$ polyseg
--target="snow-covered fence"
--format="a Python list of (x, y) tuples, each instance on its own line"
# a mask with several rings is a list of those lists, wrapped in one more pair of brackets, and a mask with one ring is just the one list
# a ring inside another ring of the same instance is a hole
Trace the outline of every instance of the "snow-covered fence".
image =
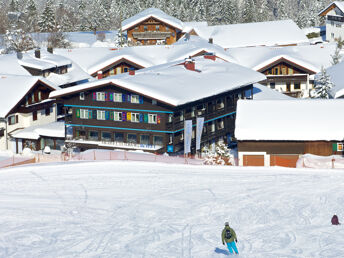
[(18, 157), (13, 155), (13, 156), (6, 159), (0, 160), (0, 168), (8, 167), (13, 166), (21, 165), (26, 164), (35, 163), (35, 158), (33, 157)]
[(320, 156), (309, 154), (305, 154), (299, 158), (296, 164), (297, 169), (298, 168), (307, 168), (326, 169), (330, 168), (335, 169), (343, 169), (344, 167), (344, 157), (339, 155), (325, 156)]
[(179, 156), (158, 155), (150, 153), (139, 152), (123, 151), (99, 150), (89, 150), (81, 153), (66, 154), (36, 154), (35, 159), (37, 163), (46, 162), (74, 161), (81, 160), (124, 160), (137, 161), (158, 162), (176, 164), (186, 164), (199, 165), (203, 164), (203, 159), (197, 159), (194, 157), (186, 158)]

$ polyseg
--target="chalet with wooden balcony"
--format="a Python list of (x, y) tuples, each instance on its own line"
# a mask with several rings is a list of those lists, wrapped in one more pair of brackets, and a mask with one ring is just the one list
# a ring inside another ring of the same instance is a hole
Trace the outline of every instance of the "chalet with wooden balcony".
[(94, 148), (125, 149), (134, 149), (162, 153), (166, 152), (179, 153), (183, 151), (184, 143), (184, 120), (192, 120), (194, 129), (192, 141), (192, 151), (195, 152), (195, 126), (197, 117), (204, 117), (205, 123), (201, 140), (201, 145), (207, 145), (223, 139), (227, 142), (233, 136), (236, 111), (236, 103), (238, 99), (252, 98), (253, 83), (264, 80), (265, 76), (252, 70), (233, 63), (227, 62), (212, 55), (206, 55), (202, 57), (173, 62), (158, 66), (144, 69), (119, 76), (106, 78), (70, 88), (51, 92), (50, 97), (63, 104), (66, 115), (66, 123), (67, 141), (76, 144), (82, 149)]
[(275, 166), (296, 167), (296, 162), (301, 155), (308, 153), (322, 156), (339, 155), (343, 155), (343, 144), (344, 134), (343, 130), (344, 122), (340, 119), (341, 111), (344, 107), (344, 102), (341, 100), (327, 100), (319, 99), (317, 100), (256, 100), (248, 101), (242, 100), (238, 101), (236, 121), (235, 136), (238, 141), (238, 149), (239, 165), (244, 166)]
[(344, 39), (344, 1), (334, 1), (334, 2), (327, 6), (327, 7), (320, 11), (319, 16), (325, 17), (326, 21), (326, 40), (330, 42), (332, 42), (339, 38)]
[(270, 88), (281, 92), (289, 96), (297, 98), (306, 98), (310, 96), (310, 92), (314, 87), (315, 74), (319, 73), (322, 67), (328, 68), (331, 64), (332, 56), (335, 50), (335, 44), (325, 44), (323, 45), (294, 46), (281, 48), (271, 47), (241, 48), (231, 49), (226, 50), (238, 61), (238, 63), (253, 69), (266, 75), (266, 79), (260, 83)]
[(132, 42), (144, 45), (166, 44), (169, 45), (174, 43), (180, 38), (183, 28), (183, 23), (179, 20), (173, 17), (168, 15), (162, 11), (158, 9), (154, 8), (149, 8), (123, 21), (121, 28), (123, 32), (126, 32), (128, 40), (132, 41)]

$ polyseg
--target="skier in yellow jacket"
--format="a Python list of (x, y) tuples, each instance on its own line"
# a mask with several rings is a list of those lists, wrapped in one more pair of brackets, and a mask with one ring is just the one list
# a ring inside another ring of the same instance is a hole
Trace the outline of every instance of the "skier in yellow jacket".
[(231, 228), (229, 227), (229, 223), (227, 222), (225, 223), (225, 227), (222, 231), (222, 242), (224, 246), (226, 241), (228, 249), (231, 254), (233, 254), (233, 249), (235, 253), (238, 254), (238, 250), (236, 246), (235, 242), (237, 242), (237, 239), (235, 231)]

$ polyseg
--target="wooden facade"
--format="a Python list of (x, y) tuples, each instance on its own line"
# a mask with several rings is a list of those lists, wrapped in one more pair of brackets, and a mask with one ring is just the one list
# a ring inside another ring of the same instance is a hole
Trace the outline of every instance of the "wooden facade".
[[(191, 119), (195, 125), (197, 117), (204, 117), (205, 123), (201, 141), (201, 145), (212, 143), (221, 139), (226, 140), (233, 136), (236, 108), (236, 102), (239, 98), (252, 97), (254, 87), (250, 85), (218, 95), (176, 107), (155, 99), (126, 90), (117, 85), (111, 84), (106, 84), (82, 92), (72, 93), (58, 97), (58, 102), (63, 103), (66, 115), (67, 138), (83, 150), (90, 148), (107, 148), (142, 149), (148, 151), (162, 153), (166, 152), (175, 153), (181, 153), (184, 147), (184, 121)], [(193, 132), (192, 145), (192, 153), (195, 153), (195, 132)], [(103, 101), (97, 100), (97, 96), (105, 96)], [(120, 95), (122, 101), (118, 101)], [(150, 117), (154, 120), (149, 121)]]
[(271, 166), (277, 166), (296, 167), (296, 163), (300, 155), (306, 154), (307, 153), (322, 156), (339, 155), (343, 155), (343, 152), (337, 151), (333, 146), (340, 142), (334, 141), (238, 141), (238, 152), (243, 153), (242, 157), (244, 166), (260, 166), (265, 164), (264, 160), (267, 156)]
[[(121, 59), (105, 67), (100, 70), (102, 73), (102, 78), (104, 78), (110, 76), (116, 75), (124, 73), (129, 72), (130, 69), (138, 70), (139, 69), (146, 68), (129, 60), (124, 58), (121, 58)], [(93, 77), (97, 77), (97, 73), (93, 73), (92, 75)]]
[(139, 43), (143, 45), (154, 45), (158, 43), (161, 43), (169, 45), (175, 43), (179, 39), (181, 35), (181, 31), (173, 26), (169, 24), (165, 23), (154, 17), (149, 17), (149, 18), (127, 29), (127, 36), (128, 40), (130, 40), (134, 43)]

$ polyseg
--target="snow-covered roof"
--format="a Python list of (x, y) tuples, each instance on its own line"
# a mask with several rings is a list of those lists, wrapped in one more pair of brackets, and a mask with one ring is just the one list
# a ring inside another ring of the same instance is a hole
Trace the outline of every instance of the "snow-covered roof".
[(65, 123), (62, 121), (63, 122), (59, 121), (58, 122), (54, 122), (42, 125), (38, 125), (29, 127), (16, 131), (10, 135), (14, 138), (25, 139), (31, 139), (36, 140), (40, 138), (41, 136), (57, 138), (64, 138), (65, 136)]
[(23, 66), (44, 70), (65, 65), (69, 66), (67, 73), (63, 74), (50, 73), (48, 77), (44, 79), (51, 86), (55, 85), (54, 87), (77, 82), (88, 80), (93, 80), (93, 78), (76, 64), (69, 59), (63, 56), (49, 53), (45, 51), (41, 51), (41, 57), (40, 59), (33, 57), (34, 53), (31, 51), (27, 53), (23, 53), (22, 59), (18, 59), (16, 54), (0, 55), (0, 74), (11, 75), (32, 76)]
[(57, 54), (62, 55), (72, 60), (76, 63), (80, 65), (83, 70), (90, 74), (93, 74), (102, 69), (122, 59), (125, 59), (140, 66), (145, 68), (177, 60), (200, 53), (202, 51), (215, 53), (219, 57), (227, 61), (235, 62), (235, 59), (221, 47), (214, 44), (210, 44), (206, 41), (198, 37), (192, 37), (196, 39), (189, 41), (181, 41), (177, 44), (171, 45), (141, 46), (133, 47), (127, 47), (119, 49), (105, 48), (90, 48), (68, 49), (56, 49), (54, 50)]
[(282, 20), (278, 21), (272, 21), (252, 23), (222, 25), (194, 28), (198, 35), (206, 39), (212, 38), (214, 43), (226, 48), (246, 47), (257, 46), (272, 46), (281, 45), (279, 46), (294, 44), (309, 44), (309, 41), (301, 29), (291, 20)]
[(181, 32), (185, 33), (189, 33), (193, 28), (196, 32), (196, 30), (199, 30), (203, 28), (208, 27), (208, 23), (205, 21), (198, 22), (194, 21), (190, 22), (183, 22), (184, 28), (183, 26), (183, 31)]
[(13, 107), (15, 107), (18, 103), (36, 83), (40, 81), (46, 84), (55, 90), (60, 88), (55, 86), (45, 79), (41, 77), (36, 76), (10, 75), (2, 74), (0, 77), (0, 117), (6, 117)]
[(343, 75), (344, 69), (344, 61), (341, 62), (331, 67), (329, 67), (326, 71), (329, 76), (330, 76), (330, 80), (333, 82), (334, 86), (331, 90), (331, 95), (335, 98), (343, 98), (344, 94), (344, 73)]
[(138, 70), (134, 76), (125, 74), (114, 76), (77, 86), (56, 91), (50, 94), (50, 98), (54, 98), (98, 87), (110, 83), (120, 86), (130, 91), (134, 91), (169, 104), (175, 106), (184, 104), (232, 90), (266, 79), (265, 75), (236, 64), (224, 61), (218, 58), (214, 61), (203, 57), (198, 57), (194, 59), (195, 61), (195, 68), (200, 71), (191, 71), (186, 69), (184, 65), (180, 65), (184, 60), (177, 61), (149, 68)]
[(180, 30), (184, 29), (183, 28), (183, 24), (180, 20), (165, 13), (159, 9), (155, 8), (149, 8), (129, 18), (124, 20), (122, 23), (122, 30), (125, 31), (139, 23), (151, 17), (153, 17)]
[(340, 9), (344, 14), (344, 1), (335, 1), (331, 3), (319, 12), (318, 15), (324, 16), (322, 14), (322, 13), (326, 12), (325, 15), (327, 14), (326, 10), (333, 5), (337, 6), (339, 10)]
[(271, 89), (268, 87), (258, 83), (255, 83), (253, 86), (253, 99), (258, 100), (286, 100), (295, 99), (282, 93), (274, 89)]
[(237, 48), (227, 49), (230, 55), (236, 59), (238, 63), (245, 66), (253, 69), (258, 70), (282, 58), (315, 72), (316, 73), (320, 71), (322, 66), (326, 68), (331, 66), (332, 56), (335, 51), (336, 45), (337, 44), (333, 43), (328, 44), (308, 45), (299, 46), (279, 47), (255, 47)]
[(239, 100), (237, 103), (237, 108), (235, 136), (238, 140), (269, 141), (302, 141), (333, 140), (342, 141), (344, 137), (344, 121), (341, 117), (341, 113), (344, 108), (344, 100), (333, 100), (313, 99), (307, 100), (295, 99), (293, 100)]

